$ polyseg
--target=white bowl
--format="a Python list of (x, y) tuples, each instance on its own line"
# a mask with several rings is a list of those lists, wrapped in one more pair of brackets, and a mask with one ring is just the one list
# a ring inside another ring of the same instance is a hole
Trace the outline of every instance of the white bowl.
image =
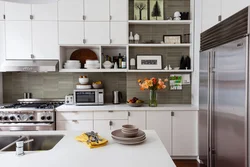
[(89, 78), (79, 78), (79, 83), (84, 85), (87, 84), (88, 84), (89, 80)]
[(103, 66), (111, 66), (115, 64), (113, 63), (112, 63), (109, 61), (105, 61), (103, 64)]
[(99, 61), (97, 60), (86, 60), (86, 64), (99, 64)]
[(66, 64), (65, 63), (64, 68), (71, 69), (77, 69), (81, 68), (81, 64), (74, 65)]
[(67, 63), (80, 63), (80, 61), (78, 60), (67, 60)]
[(86, 64), (85, 63), (84, 68), (89, 69), (99, 69), (100, 67), (100, 65), (90, 65)]
[(103, 65), (105, 69), (112, 69), (110, 68), (114, 65), (109, 66), (111, 65)]

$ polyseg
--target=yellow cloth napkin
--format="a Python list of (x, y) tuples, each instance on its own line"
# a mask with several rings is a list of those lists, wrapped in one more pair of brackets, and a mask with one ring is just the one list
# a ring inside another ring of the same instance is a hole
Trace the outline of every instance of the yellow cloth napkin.
[(89, 148), (98, 148), (104, 146), (108, 143), (108, 140), (107, 140), (103, 138), (98, 135), (99, 139), (101, 139), (103, 140), (98, 142), (100, 143), (95, 142), (91, 142), (87, 143), (88, 139), (88, 136), (84, 133), (82, 134), (79, 136), (78, 136), (75, 138), (77, 141), (85, 143)]

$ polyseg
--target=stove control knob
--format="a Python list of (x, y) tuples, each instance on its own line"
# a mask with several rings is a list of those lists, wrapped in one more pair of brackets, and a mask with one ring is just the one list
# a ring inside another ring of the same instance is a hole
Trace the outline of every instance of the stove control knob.
[(8, 116), (4, 116), (3, 119), (3, 120), (7, 121), (8, 120)]
[(51, 116), (47, 116), (47, 120), (51, 120), (53, 118)]
[(34, 120), (34, 116), (32, 115), (30, 115), (29, 118), (29, 120), (32, 120), (30, 121)]
[(8, 118), (12, 121), (16, 120), (15, 119), (15, 115), (14, 117), (13, 115)]
[(45, 116), (41, 116), (41, 120), (45, 120)]

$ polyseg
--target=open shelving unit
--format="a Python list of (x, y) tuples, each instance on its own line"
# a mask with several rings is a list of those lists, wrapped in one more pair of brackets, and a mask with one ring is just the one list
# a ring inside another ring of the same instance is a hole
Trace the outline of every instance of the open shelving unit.
[(192, 22), (192, 20), (129, 20), (128, 23), (132, 25), (133, 24), (138, 25), (136, 24), (140, 25), (139, 24), (145, 25), (149, 24), (147, 25), (154, 25), (158, 24), (162, 25), (166, 24), (175, 25), (190, 25)]
[(129, 47), (191, 47), (192, 45), (188, 43), (183, 43), (179, 44), (129, 44)]

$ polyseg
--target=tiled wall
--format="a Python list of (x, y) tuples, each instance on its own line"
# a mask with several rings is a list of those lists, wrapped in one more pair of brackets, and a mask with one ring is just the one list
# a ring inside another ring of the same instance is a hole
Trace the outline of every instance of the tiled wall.
[[(16, 99), (22, 98), (24, 92), (31, 92), (34, 98), (64, 98), (64, 95), (71, 94), (75, 86), (78, 81), (79, 73), (3, 73), (3, 81), (4, 103), (9, 103), (16, 102)], [(123, 103), (128, 99), (136, 96), (137, 97), (148, 102), (149, 92), (147, 91), (140, 91), (137, 81), (140, 77), (142, 79), (146, 77), (154, 77), (165, 78), (169, 76), (169, 74), (163, 73), (90, 73), (86, 74), (89, 77), (91, 82), (99, 80), (103, 81), (105, 90), (105, 100), (108, 104), (112, 102), (112, 91), (117, 90), (121, 91), (123, 95)], [(182, 91), (171, 91), (168, 89), (159, 91), (158, 96), (158, 102), (166, 104), (191, 104), (191, 85), (186, 85), (188, 86), (184, 86)]]

